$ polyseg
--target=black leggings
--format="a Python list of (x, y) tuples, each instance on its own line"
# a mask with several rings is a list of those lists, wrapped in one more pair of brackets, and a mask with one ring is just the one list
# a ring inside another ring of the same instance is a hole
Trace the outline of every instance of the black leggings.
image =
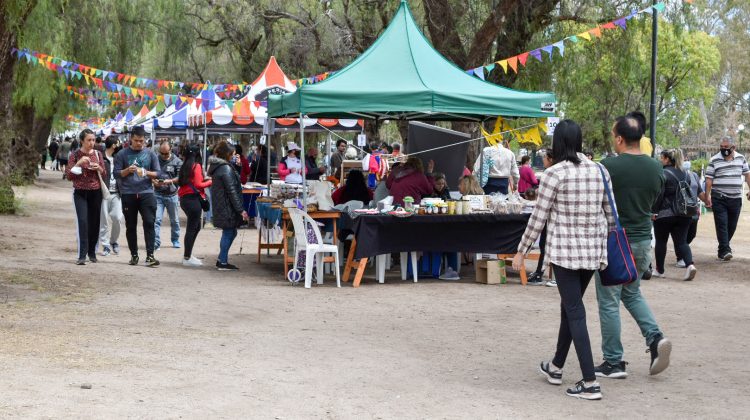
[(87, 255), (91, 258), (96, 258), (96, 247), (99, 235), (101, 206), (102, 200), (102, 193), (100, 189), (90, 190), (75, 189), (73, 195), (73, 199), (76, 212), (78, 233), (78, 259), (85, 259)]
[(584, 381), (592, 381), (596, 380), (590, 341), (587, 329), (585, 307), (583, 301), (583, 296), (594, 272), (590, 270), (570, 270), (553, 264), (552, 268), (557, 282), (557, 288), (561, 297), (561, 318), (556, 352), (552, 362), (557, 368), (563, 369), (572, 342), (575, 346)]
[(664, 273), (664, 264), (667, 251), (667, 242), (671, 233), (677, 253), (688, 267), (694, 263), (690, 247), (687, 242), (687, 237), (689, 228), (692, 221), (691, 217), (678, 217), (674, 216), (656, 219), (654, 223), (655, 248), (656, 270), (660, 273)]
[(155, 244), (155, 219), (157, 206), (155, 195), (151, 192), (146, 194), (121, 194), (122, 207), (126, 225), (126, 236), (130, 252), (132, 256), (138, 255), (137, 229), (138, 215), (140, 213), (142, 219), (147, 255), (153, 255)]
[(189, 194), (180, 198), (180, 205), (187, 217), (187, 224), (184, 242), (184, 258), (189, 259), (192, 255), (192, 251), (198, 234), (201, 228), (202, 210), (198, 194)]
[(547, 229), (546, 225), (541, 233), (539, 243), (540, 251), (540, 255), (537, 266), (536, 272), (544, 275), (544, 267), (543, 267), (546, 248)]

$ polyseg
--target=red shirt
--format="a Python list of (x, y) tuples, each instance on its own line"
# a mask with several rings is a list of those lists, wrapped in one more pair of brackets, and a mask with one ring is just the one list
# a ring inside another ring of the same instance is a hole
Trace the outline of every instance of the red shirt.
[[(94, 150), (88, 155), (80, 149), (71, 154), (65, 171), (67, 179), (71, 180), (75, 189), (84, 190), (96, 190), (101, 188), (99, 177), (97, 171), (101, 174), (103, 179), (107, 179), (104, 160), (100, 152)], [(90, 157), (90, 163), (97, 163), (99, 166), (98, 170), (93, 170), (89, 169), (89, 163), (84, 163), (80, 165), (82, 172), (79, 176), (70, 171), (80, 159), (85, 156)]]
[[(206, 198), (205, 192), (205, 188), (209, 187), (213, 184), (211, 180), (204, 180), (203, 169), (201, 165), (197, 163), (194, 163), (192, 169), (192, 174), (190, 178), (190, 182), (195, 188), (199, 193), (201, 197)], [(182, 185), (178, 190), (178, 196), (182, 197), (186, 195), (195, 194), (195, 192), (189, 183), (188, 185)]]

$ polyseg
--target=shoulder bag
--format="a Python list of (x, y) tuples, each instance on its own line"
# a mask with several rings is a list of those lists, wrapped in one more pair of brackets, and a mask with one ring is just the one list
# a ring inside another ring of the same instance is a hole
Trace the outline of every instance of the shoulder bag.
[(597, 165), (601, 173), (608, 199), (615, 222), (615, 228), (610, 231), (607, 238), (608, 266), (603, 270), (599, 271), (601, 282), (603, 286), (618, 286), (627, 284), (638, 279), (639, 274), (635, 262), (632, 251), (627, 238), (626, 233), (620, 222), (612, 194), (603, 169), (602, 165)]
[[(102, 196), (103, 200), (106, 200), (110, 198), (111, 193), (110, 193), (108, 184), (104, 182), (100, 170), (96, 170), (100, 183), (100, 190), (101, 188)], [(99, 161), (99, 166), (101, 167), (103, 163), (103, 159), (99, 151), (96, 151), (96, 154)]]

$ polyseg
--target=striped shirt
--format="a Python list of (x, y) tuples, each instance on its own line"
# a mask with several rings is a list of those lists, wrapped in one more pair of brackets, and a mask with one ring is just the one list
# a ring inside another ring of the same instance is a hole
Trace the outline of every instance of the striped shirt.
[[(609, 230), (615, 226), (599, 166), (579, 153), (578, 155), (582, 162), (578, 165), (565, 161), (556, 164), (545, 171), (540, 184), (536, 204), (518, 249), (522, 254), (527, 254), (545, 226), (547, 224), (547, 242), (545, 262), (573, 270), (597, 270), (605, 268), (607, 264), (607, 238)], [(604, 170), (611, 190), (611, 182), (608, 171)]]
[(750, 173), (750, 169), (744, 156), (734, 151), (734, 158), (728, 161), (719, 153), (712, 157), (706, 171), (705, 176), (713, 180), (712, 187), (712, 193), (714, 192), (729, 198), (742, 198), (742, 193), (744, 178), (746, 174)]

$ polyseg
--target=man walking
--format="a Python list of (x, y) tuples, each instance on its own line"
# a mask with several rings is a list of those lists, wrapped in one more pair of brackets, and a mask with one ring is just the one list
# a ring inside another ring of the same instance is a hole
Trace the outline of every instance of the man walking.
[[(733, 257), (730, 243), (737, 226), (742, 205), (743, 178), (750, 188), (750, 169), (744, 156), (736, 152), (733, 140), (729, 137), (725, 137), (721, 140), (719, 153), (712, 157), (705, 174), (706, 180), (706, 205), (713, 209), (715, 226), (718, 243), (718, 259), (728, 262)], [(750, 191), (747, 198), (750, 199)]]
[(48, 147), (48, 150), (51, 161), (51, 170), (59, 170), (59, 162), (57, 159), (57, 152), (59, 148), (59, 143), (58, 145), (57, 139), (52, 139)]
[(171, 224), (171, 241), (174, 248), (180, 248), (179, 235), (180, 237), (179, 212), (179, 202), (177, 194), (180, 169), (182, 165), (182, 161), (173, 153), (169, 141), (166, 140), (161, 142), (159, 149), (159, 165), (161, 169), (158, 177), (154, 181), (157, 207), (155, 225), (155, 249), (159, 250), (161, 245), (160, 232), (164, 211), (166, 208)]
[(102, 247), (102, 256), (108, 256), (111, 252), (118, 256), (120, 247), (118, 243), (123, 217), (121, 199), (119, 193), (114, 168), (114, 156), (118, 141), (115, 136), (110, 136), (104, 141), (105, 147), (104, 156), (105, 162), (106, 176), (105, 181), (108, 185), (110, 195), (107, 199), (103, 199), (102, 204), (100, 220), (99, 242)]
[(664, 337), (647, 302), (641, 293), (640, 284), (642, 274), (647, 271), (651, 260), (651, 229), (652, 207), (660, 194), (665, 180), (662, 167), (657, 161), (642, 153), (640, 146), (643, 130), (636, 119), (632, 117), (619, 117), (613, 127), (614, 148), (619, 156), (605, 159), (601, 163), (610, 173), (614, 196), (621, 223), (625, 228), (639, 274), (637, 280), (626, 285), (602, 287), (600, 277), (596, 275), (596, 287), (602, 337), (602, 350), (605, 362), (595, 368), (596, 375), (601, 377), (616, 378), (627, 378), (626, 364), (623, 360), (624, 352), (621, 339), (620, 300), (638, 325), (651, 354), (650, 375), (656, 375), (668, 367), (671, 350), (671, 342)]
[(157, 178), (160, 171), (158, 158), (153, 151), (145, 148), (145, 130), (141, 127), (135, 127), (131, 133), (130, 147), (122, 150), (115, 155), (114, 166), (115, 176), (117, 180), (122, 202), (122, 206), (126, 224), (126, 236), (131, 256), (130, 265), (137, 265), (139, 261), (137, 237), (137, 222), (139, 212), (142, 219), (147, 254), (145, 262), (147, 266), (153, 267), (159, 265), (159, 261), (154, 258), (155, 240), (155, 229), (154, 225), (157, 205), (151, 180)]
[(69, 156), (72, 149), (72, 144), (69, 137), (65, 137), (63, 142), (59, 147), (57, 154), (57, 159), (63, 172), (62, 179), (66, 179), (65, 171), (66, 166), (67, 168), (68, 160)]

